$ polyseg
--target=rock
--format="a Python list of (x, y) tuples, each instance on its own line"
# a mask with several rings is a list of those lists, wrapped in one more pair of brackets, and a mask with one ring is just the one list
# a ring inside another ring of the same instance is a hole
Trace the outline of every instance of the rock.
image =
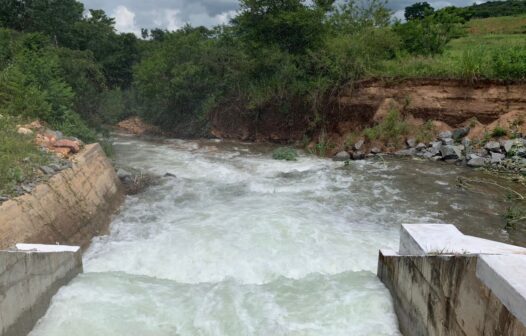
[(417, 143), (415, 138), (410, 138), (406, 140), (406, 143), (409, 148), (413, 148), (416, 147)]
[(349, 153), (345, 151), (342, 151), (338, 153), (333, 157), (333, 161), (346, 161), (350, 160), (351, 157)]
[(130, 179), (132, 178), (132, 174), (129, 172), (121, 168), (120, 167), (117, 171), (117, 175), (121, 180)]
[(422, 150), (427, 148), (426, 144), (422, 143), (418, 143), (416, 146), (417, 151), (418, 150)]
[(491, 162), (492, 164), (496, 164), (501, 163), (501, 162), (505, 157), (505, 155), (504, 154), (492, 152), (491, 155)]
[(451, 131), (442, 131), (444, 132), (440, 132), (438, 137), (440, 140), (449, 139), (447, 138), (452, 138), (453, 135)]
[(53, 151), (57, 153), (59, 156), (64, 157), (68, 157), (71, 152), (71, 149), (66, 147), (58, 147), (53, 149)]
[(22, 185), (21, 187), (24, 192), (28, 193), (32, 192), (32, 188), (30, 186), (26, 185)]
[(467, 163), (468, 166), (471, 167), (482, 167), (486, 165), (486, 160), (483, 158), (475, 155), (469, 159)]
[(446, 138), (444, 139), (443, 140), (443, 144), (447, 146), (451, 146), (454, 145), (455, 142), (454, 141), (452, 138)]
[(507, 141), (503, 141), (502, 146), (504, 148), (505, 152), (509, 153), (515, 146), (520, 147), (518, 146), (522, 147), (522, 143), (521, 141), (513, 140), (505, 140)]
[(441, 148), (440, 152), (443, 160), (453, 160), (453, 159), (457, 160), (461, 158), (462, 154), (462, 150), (460, 146), (456, 146), (446, 145)]
[(381, 150), (379, 148), (375, 147), (373, 147), (370, 151), (371, 153), (377, 155), (375, 154), (380, 154), (381, 152)]
[(488, 141), (484, 147), (487, 150), (491, 152), (497, 152), (497, 153), (501, 151), (500, 148), (501, 146), (499, 142), (495, 141)]
[(18, 134), (27, 135), (32, 135), (33, 133), (34, 132), (30, 129), (23, 127), (19, 127), (17, 131)]
[(54, 147), (70, 148), (71, 152), (76, 153), (80, 151), (80, 148), (81, 144), (79, 141), (66, 139), (60, 139), (62, 140), (58, 140), (54, 143)]
[(354, 149), (358, 151), (361, 150), (364, 144), (364, 140), (363, 139), (359, 140), (356, 144), (355, 142)]
[(176, 177), (176, 175), (168, 172), (169, 173), (165, 173), (164, 176), (165, 177), (177, 178)]
[(467, 147), (471, 146), (472, 142), (470, 141), (472, 140), (466, 137), (461, 141), (463, 142), (461, 142), (463, 146), (467, 148)]
[(47, 175), (53, 175), (55, 172), (56, 171), (52, 168), (48, 166), (42, 166), (41, 165), (40, 170)]
[(361, 160), (365, 159), (365, 154), (363, 152), (359, 151), (355, 152), (353, 152), (352, 155), (352, 159), (355, 160)]
[(440, 150), (440, 149), (442, 146), (442, 142), (440, 141), (434, 141), (436, 142), (431, 142), (431, 147)]
[(519, 148), (515, 151), (515, 155), (516, 155), (522, 158), (526, 158), (526, 148), (522, 147), (520, 148)]
[(455, 129), (452, 133), (452, 138), (457, 141), (463, 138), (469, 134), (470, 130), (470, 128), (468, 127), (463, 127), (465, 128), (461, 128)]
[(417, 152), (415, 148), (411, 148), (409, 149), (401, 150), (394, 153), (395, 155), (400, 156), (412, 156), (416, 155)]

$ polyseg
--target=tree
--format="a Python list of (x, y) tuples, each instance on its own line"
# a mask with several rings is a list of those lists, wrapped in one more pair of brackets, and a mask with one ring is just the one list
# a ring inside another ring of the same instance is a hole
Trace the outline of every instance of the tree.
[(434, 13), (434, 9), (433, 8), (429, 3), (425, 2), (419, 2), (405, 8), (405, 12), (404, 15), (406, 20), (409, 21), (417, 20), (421, 20), (428, 16), (433, 14)]

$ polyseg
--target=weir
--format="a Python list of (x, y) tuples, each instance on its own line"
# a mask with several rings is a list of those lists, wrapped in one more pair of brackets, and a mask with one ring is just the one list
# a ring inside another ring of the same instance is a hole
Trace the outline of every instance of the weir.
[(83, 270), (80, 247), (72, 246), (17, 244), (15, 249), (0, 251), (0, 336), (25, 336), (30, 332), (35, 324), (46, 312), (52, 298), (60, 288), (66, 284)]
[(470, 236), (464, 235), (453, 225), (437, 224), (423, 224), (419, 225), (402, 225), (399, 252), (380, 250), (378, 276), (391, 293), (401, 330), (405, 336), (430, 335), (509, 335), (522, 336), (526, 335), (526, 249)]

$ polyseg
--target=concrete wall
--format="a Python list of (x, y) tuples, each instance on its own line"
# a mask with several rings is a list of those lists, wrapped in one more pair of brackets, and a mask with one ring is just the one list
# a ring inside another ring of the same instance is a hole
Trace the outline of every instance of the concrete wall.
[(526, 249), (463, 235), (453, 225), (403, 225), (399, 252), (380, 251), (378, 270), (378, 276), (391, 293), (399, 321), (400, 329), (405, 336), (440, 335), (503, 335), (526, 336)]
[(3, 203), (0, 207), (0, 249), (8, 248), (19, 242), (30, 243), (79, 245), (86, 248), (93, 236), (99, 235), (105, 232), (114, 212), (120, 205), (123, 199), (122, 187), (113, 167), (98, 144), (92, 144), (85, 147), (74, 159), (73, 167), (63, 171), (52, 177), (48, 182), (40, 184), (33, 192)]
[(82, 262), (80, 248), (76, 247), (29, 245), (19, 246), (22, 250), (0, 251), (0, 336), (25, 336), (31, 331), (38, 319), (44, 315), (49, 305), (51, 299), (61, 286), (65, 285), (78, 274), (82, 272)]

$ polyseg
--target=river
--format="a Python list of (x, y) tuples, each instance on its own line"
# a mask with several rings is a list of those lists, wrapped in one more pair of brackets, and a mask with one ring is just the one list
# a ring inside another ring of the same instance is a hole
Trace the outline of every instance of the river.
[(168, 140), (146, 141), (128, 137), (117, 137), (115, 145), (118, 162), (158, 175), (174, 174), (176, 178), (167, 177), (141, 194), (128, 197), (121, 211), (114, 219), (108, 235), (96, 238), (84, 255), (84, 273), (58, 292), (47, 313), (32, 331), (31, 336), (157, 335), (399, 335), (396, 318), (389, 293), (375, 276), (379, 248), (397, 249), (400, 224), (405, 223), (453, 223), (465, 232), (506, 242), (525, 243), (524, 235), (509, 236), (502, 228), (503, 195), (494, 190), (461, 190), (456, 185), (457, 176), (477, 177), (480, 173), (450, 165), (410, 160), (377, 160), (352, 162), (349, 166), (304, 154), (295, 162), (273, 161), (270, 146), (229, 142)]

